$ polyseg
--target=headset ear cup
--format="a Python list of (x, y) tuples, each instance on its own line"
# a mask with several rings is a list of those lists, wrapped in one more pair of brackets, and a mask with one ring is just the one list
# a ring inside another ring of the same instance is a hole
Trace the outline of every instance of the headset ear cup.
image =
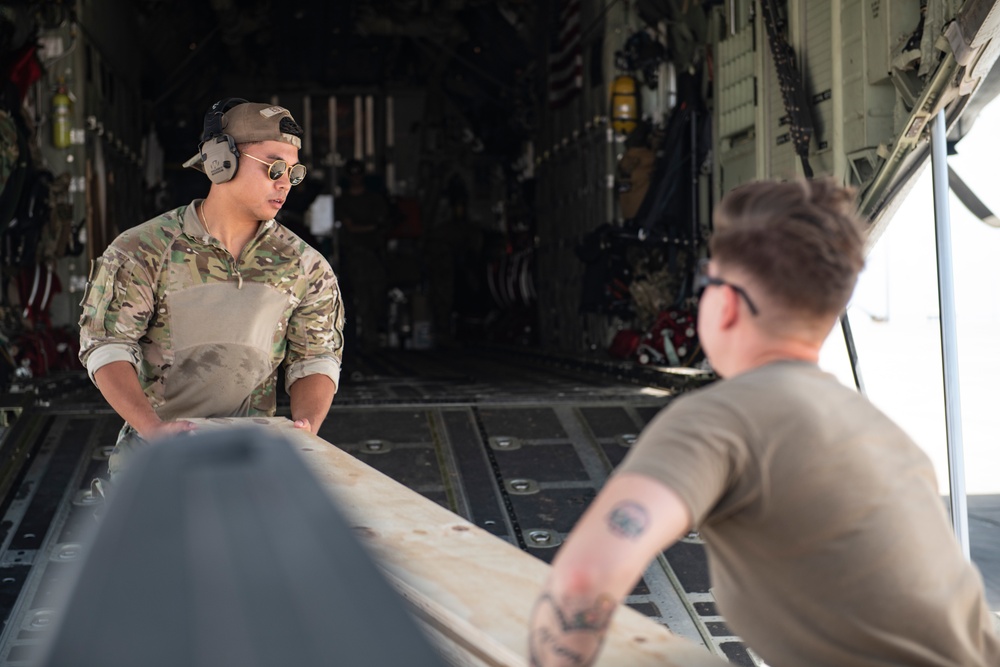
[(230, 181), (236, 175), (239, 153), (232, 138), (228, 135), (223, 134), (203, 142), (201, 149), (201, 155), (205, 172), (213, 184), (218, 184)]

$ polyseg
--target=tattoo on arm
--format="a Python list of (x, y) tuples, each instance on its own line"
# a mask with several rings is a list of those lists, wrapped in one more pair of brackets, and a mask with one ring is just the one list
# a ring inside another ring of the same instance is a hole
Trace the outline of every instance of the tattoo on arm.
[(534, 614), (535, 622), (529, 640), (529, 655), (531, 667), (540, 667), (548, 665), (571, 665), (582, 667), (593, 664), (604, 638), (611, 617), (617, 605), (610, 596), (602, 594), (588, 604), (581, 606), (567, 602), (561, 604), (547, 591), (537, 601)]
[(647, 510), (642, 506), (632, 501), (623, 501), (613, 507), (607, 518), (608, 526), (612, 533), (630, 540), (635, 540), (644, 532), (648, 524), (649, 518)]

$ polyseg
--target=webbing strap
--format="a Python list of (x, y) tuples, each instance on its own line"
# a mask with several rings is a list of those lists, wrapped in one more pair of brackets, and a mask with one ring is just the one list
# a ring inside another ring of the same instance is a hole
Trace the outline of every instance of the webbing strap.
[(811, 178), (813, 173), (808, 161), (809, 146), (814, 129), (809, 105), (802, 79), (796, 67), (794, 52), (778, 29), (778, 12), (776, 0), (761, 0), (768, 40), (779, 82), (785, 108), (791, 128), (790, 132), (796, 153), (799, 157), (806, 177)]

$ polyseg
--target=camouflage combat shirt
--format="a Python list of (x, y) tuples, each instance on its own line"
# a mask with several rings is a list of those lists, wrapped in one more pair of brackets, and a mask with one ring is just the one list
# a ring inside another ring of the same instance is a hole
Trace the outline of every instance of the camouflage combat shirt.
[(343, 341), (344, 310), (337, 279), (325, 257), (275, 220), (261, 222), (257, 233), (236, 259), (205, 229), (195, 211), (200, 199), (123, 232), (92, 266), (82, 304), (80, 357), (93, 380), (95, 370), (114, 361), (128, 361), (135, 366), (142, 388), (160, 419), (271, 416), (276, 412), (276, 379), (278, 367), (285, 362), (285, 387), (312, 373), (327, 375), (339, 386)]

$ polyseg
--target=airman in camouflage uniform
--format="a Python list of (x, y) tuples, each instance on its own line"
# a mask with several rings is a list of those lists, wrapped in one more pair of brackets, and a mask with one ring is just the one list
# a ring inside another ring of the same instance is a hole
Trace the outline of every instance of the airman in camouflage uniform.
[(290, 131), (298, 128), (284, 108), (244, 102), (225, 112), (221, 129), (235, 140), (238, 169), (213, 182), (208, 197), (163, 214), (119, 235), (93, 266), (82, 304), (80, 356), (94, 382), (126, 422), (109, 466), (113, 475), (120, 471), (129, 451), (149, 439), (194, 428), (188, 418), (271, 416), (276, 412), (276, 374), (282, 362), (295, 425), (316, 432), (326, 415), (339, 382), (343, 345), (344, 310), (337, 279), (325, 257), (273, 219), (292, 185), (304, 178), (304, 167), (295, 164), (299, 138)]

